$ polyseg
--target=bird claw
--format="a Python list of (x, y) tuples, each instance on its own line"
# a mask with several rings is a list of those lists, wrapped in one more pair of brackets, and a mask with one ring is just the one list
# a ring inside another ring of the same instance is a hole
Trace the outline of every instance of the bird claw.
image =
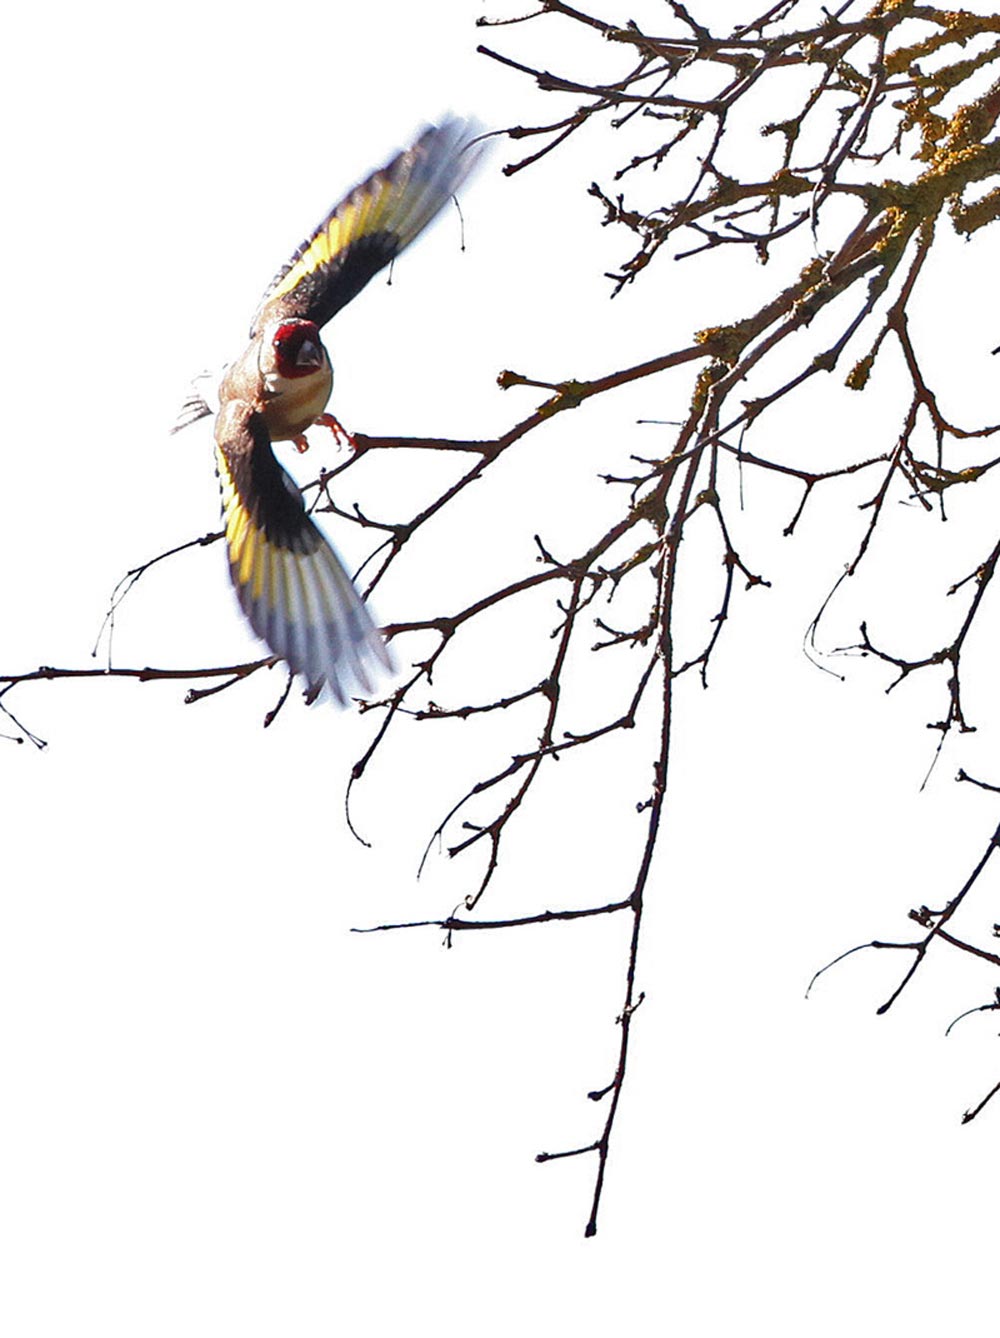
[[(322, 413), (314, 421), (312, 426), (320, 426), (328, 428), (333, 434), (338, 446), (345, 446), (352, 451), (356, 449), (356, 443), (353, 437), (333, 415), (328, 413)], [(290, 438), (299, 454), (306, 452), (309, 448), (309, 442), (303, 433)]]
[(351, 433), (347, 431), (334, 415), (324, 412), (317, 417), (315, 421), (316, 425), (327, 427), (333, 434), (338, 446), (344, 445), (351, 450), (356, 450), (356, 443)]

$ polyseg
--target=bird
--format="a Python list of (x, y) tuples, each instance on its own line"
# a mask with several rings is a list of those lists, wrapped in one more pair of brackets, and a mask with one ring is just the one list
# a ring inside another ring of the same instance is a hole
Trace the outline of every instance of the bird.
[[(290, 440), (304, 450), (306, 429), (320, 423), (342, 433), (336, 420), (325, 412), (333, 384), (332, 362), (319, 334), (323, 326), (423, 232), (462, 185), (480, 155), (474, 124), (451, 116), (424, 129), (413, 143), (345, 195), (310, 233), (267, 287), (252, 320), (247, 347), (222, 377), (214, 429), (216, 466), (221, 489), (224, 531), (231, 580), (243, 612), (256, 635), (305, 682), (305, 701), (314, 702), (325, 690), (340, 707), (358, 690), (370, 697), (377, 679), (393, 670), (392, 657), (371, 615), (335, 550), (308, 513), (301, 492), (274, 455), (272, 442)], [(197, 394), (186, 406), (178, 427), (212, 411)]]

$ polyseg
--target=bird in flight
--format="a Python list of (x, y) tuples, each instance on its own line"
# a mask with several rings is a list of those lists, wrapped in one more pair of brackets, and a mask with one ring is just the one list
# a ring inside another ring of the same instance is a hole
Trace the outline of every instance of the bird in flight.
[[(304, 449), (306, 429), (318, 423), (340, 429), (325, 411), (334, 378), (319, 330), (428, 226), (464, 181), (477, 156), (470, 124), (453, 118), (425, 130), (413, 144), (357, 186), (330, 211), (273, 279), (257, 308), (246, 349), (227, 370), (219, 389), (220, 406), (215, 423), (215, 448), (230, 573), (241, 607), (255, 633), (306, 682), (306, 699), (313, 702), (325, 686), (340, 706), (354, 690), (369, 694), (380, 671), (392, 670), (391, 656), (338, 555), (306, 511), (300, 490), (272, 453), (273, 441), (292, 440)], [(211, 410), (197, 399), (190, 401), (180, 426)]]

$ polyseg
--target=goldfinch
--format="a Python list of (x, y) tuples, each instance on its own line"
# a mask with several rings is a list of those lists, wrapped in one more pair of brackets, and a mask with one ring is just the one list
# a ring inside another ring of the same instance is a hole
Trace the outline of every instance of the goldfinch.
[[(332, 546), (307, 514), (301, 492), (274, 456), (270, 443), (279, 439), (305, 443), (302, 434), (317, 421), (335, 425), (325, 411), (334, 376), (319, 329), (425, 229), (462, 184), (476, 159), (472, 127), (457, 119), (426, 129), (413, 145), (357, 186), (329, 212), (270, 283), (254, 316), (246, 349), (228, 369), (219, 388), (220, 407), (215, 422), (215, 449), (231, 578), (241, 606), (255, 633), (306, 682), (306, 700), (313, 701), (325, 687), (340, 706), (356, 690), (369, 695), (380, 672), (392, 670), (390, 655), (366, 607)], [(195, 401), (188, 405), (185, 422), (201, 413)]]

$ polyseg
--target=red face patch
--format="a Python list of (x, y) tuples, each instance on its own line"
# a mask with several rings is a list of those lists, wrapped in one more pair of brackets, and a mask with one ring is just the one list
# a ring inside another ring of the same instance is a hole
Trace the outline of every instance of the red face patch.
[(286, 378), (298, 378), (311, 375), (324, 366), (324, 356), (318, 328), (313, 322), (302, 321), (279, 325), (272, 340), (279, 374)]

